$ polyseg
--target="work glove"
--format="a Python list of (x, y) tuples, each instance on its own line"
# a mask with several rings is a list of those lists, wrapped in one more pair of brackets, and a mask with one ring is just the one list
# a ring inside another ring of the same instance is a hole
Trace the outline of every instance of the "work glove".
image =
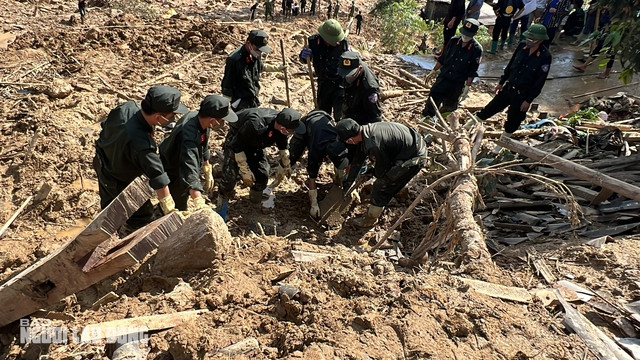
[(345, 173), (344, 169), (339, 169), (335, 168), (335, 174), (334, 172), (333, 182), (335, 185), (339, 185), (342, 183)]
[(269, 72), (278, 72), (288, 68), (288, 65), (283, 64), (277, 65), (273, 65), (265, 64), (264, 67), (264, 71)]
[(233, 109), (237, 108), (239, 105), (241, 101), (240, 97), (239, 100), (238, 98), (235, 102), (234, 101), (231, 105)]
[(315, 218), (319, 218), (320, 216), (320, 210), (317, 198), (317, 189), (313, 189), (308, 192), (310, 203), (311, 204), (310, 213), (311, 217)]
[(311, 49), (307, 47), (303, 47), (303, 48), (300, 54), (300, 59), (301, 57), (304, 61), (305, 60), (312, 57), (312, 51)]
[(280, 162), (277, 169), (276, 177), (279, 183), (286, 177), (291, 177), (291, 166), (289, 152), (288, 150), (279, 150), (280, 158)]
[(174, 200), (170, 194), (160, 199), (159, 200), (159, 204), (164, 215), (166, 215), (174, 211), (176, 211), (175, 204)]
[(464, 100), (468, 97), (469, 87), (469, 86), (465, 84), (459, 101), (463, 101)]
[(436, 69), (432, 70), (425, 76), (425, 78), (424, 82), (427, 83), (431, 81), (431, 80), (435, 78), (438, 72), (438, 70), (434, 70)]
[(243, 185), (246, 187), (250, 187), (254, 185), (255, 181), (255, 177), (250, 169), (248, 164), (246, 155), (243, 151), (235, 154), (235, 159), (238, 165), (243, 181)]
[(193, 209), (193, 211), (196, 211), (206, 207), (207, 206), (204, 197), (200, 196), (199, 196), (195, 198), (189, 198), (188, 203), (189, 201), (189, 203), (188, 207)]
[(207, 164), (203, 165), (201, 170), (204, 176), (204, 182), (203, 187), (206, 192), (208, 192), (212, 190), (214, 185), (214, 181), (212, 171), (212, 165), (210, 164)]

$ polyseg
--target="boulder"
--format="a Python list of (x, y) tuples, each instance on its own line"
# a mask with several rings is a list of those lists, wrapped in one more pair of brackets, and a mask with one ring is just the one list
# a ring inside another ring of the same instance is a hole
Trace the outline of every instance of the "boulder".
[(190, 215), (179, 230), (169, 236), (158, 248), (152, 269), (154, 273), (166, 276), (177, 276), (211, 267), (213, 261), (224, 257), (231, 245), (231, 236), (226, 225), (220, 216), (209, 207), (197, 211)]

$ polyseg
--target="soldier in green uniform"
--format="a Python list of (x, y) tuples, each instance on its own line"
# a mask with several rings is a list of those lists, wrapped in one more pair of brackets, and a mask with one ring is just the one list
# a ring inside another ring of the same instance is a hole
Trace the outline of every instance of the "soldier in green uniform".
[[(96, 152), (93, 163), (98, 179), (101, 208), (108, 206), (133, 180), (142, 175), (149, 177), (149, 184), (156, 192), (162, 212), (166, 214), (175, 210), (175, 204), (168, 187), (170, 181), (157, 151), (157, 145), (152, 136), (154, 126), (163, 126), (168, 124), (177, 113), (187, 113), (187, 108), (180, 103), (181, 94), (177, 89), (165, 86), (155, 86), (150, 88), (140, 106), (133, 101), (128, 101), (113, 109), (101, 123), (101, 132), (95, 143)], [(129, 218), (126, 224), (127, 232), (143, 226), (152, 220), (154, 209), (149, 200)]]
[[(169, 189), (175, 200), (176, 208), (180, 210), (187, 210), (188, 201), (192, 203), (193, 208), (198, 209), (205, 206), (205, 200), (202, 196), (203, 192), (211, 192), (214, 184), (211, 164), (209, 163), (210, 153), (208, 145), (211, 129), (219, 129), (223, 124), (223, 120), (232, 123), (237, 122), (237, 116), (230, 108), (229, 101), (224, 96), (210, 95), (205, 97), (200, 106), (199, 111), (193, 111), (186, 114), (179, 120), (169, 136), (162, 141), (159, 146), (162, 162), (170, 180)], [(204, 182), (200, 182), (200, 170), (204, 177)]]
[(382, 121), (382, 114), (380, 104), (380, 94), (378, 81), (375, 75), (362, 60), (359, 53), (352, 51), (347, 51), (342, 54), (338, 74), (344, 78), (344, 83), (345, 91), (343, 109), (342, 113), (344, 118), (351, 118), (361, 125)]
[(341, 121), (334, 127), (339, 139), (348, 145), (356, 145), (356, 153), (354, 159), (349, 166), (349, 171), (347, 179), (343, 185), (343, 190), (347, 191), (356, 179), (367, 157), (373, 160), (375, 167), (372, 172), (376, 179), (372, 187), (371, 202), (366, 215), (362, 218), (356, 219), (355, 225), (359, 227), (370, 227), (375, 225), (384, 208), (399, 191), (417, 174), (426, 162), (427, 151), (425, 142), (416, 130), (403, 124), (391, 122), (382, 122), (369, 124), (361, 126), (353, 120), (348, 118)]
[(265, 20), (268, 20), (269, 17), (271, 17), (271, 20), (274, 20), (273, 11), (273, 0), (266, 0), (264, 4), (265, 10)]
[[(478, 20), (470, 18), (465, 20), (460, 30), (461, 35), (452, 38), (445, 47), (442, 55), (438, 57), (436, 64), (431, 72), (427, 77), (427, 80), (440, 71), (436, 80), (432, 87), (429, 95), (441, 112), (451, 112), (458, 108), (459, 99), (464, 99), (474, 78), (478, 76), (477, 72), (482, 56), (482, 47), (473, 37), (477, 33), (479, 26)], [(437, 113), (428, 99), (421, 115), (432, 117)]]
[(268, 34), (261, 30), (251, 30), (245, 44), (241, 46), (229, 55), (226, 60), (224, 75), (222, 81), (222, 94), (230, 99), (232, 108), (237, 111), (242, 109), (258, 107), (260, 104), (258, 97), (260, 89), (259, 79), (262, 71), (271, 72), (283, 70), (286, 66), (282, 64), (278, 65), (268, 65), (263, 63), (261, 58), (262, 54), (271, 52), (271, 48), (268, 45)]
[(298, 111), (288, 108), (278, 111), (274, 109), (261, 108), (243, 109), (237, 112), (238, 121), (230, 124), (223, 148), (224, 153), (223, 176), (218, 186), (219, 193), (217, 204), (218, 212), (225, 220), (229, 199), (234, 196), (234, 189), (239, 175), (241, 176), (243, 185), (250, 188), (249, 200), (255, 204), (261, 204), (262, 191), (266, 188), (269, 176), (269, 165), (264, 149), (275, 144), (279, 150), (280, 160), (276, 176), (280, 180), (291, 174), (291, 166), (288, 148), (288, 136), (299, 126), (301, 115)]

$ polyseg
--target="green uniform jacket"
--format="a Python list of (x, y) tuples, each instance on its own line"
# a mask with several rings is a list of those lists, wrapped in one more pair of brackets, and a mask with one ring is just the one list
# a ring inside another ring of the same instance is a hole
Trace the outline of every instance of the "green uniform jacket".
[(169, 178), (163, 167), (160, 157), (157, 151), (157, 146), (152, 136), (153, 129), (145, 120), (137, 104), (133, 101), (129, 101), (112, 110), (107, 117), (101, 124), (102, 130), (98, 139), (95, 144), (96, 152), (102, 163), (102, 171), (104, 175), (125, 183), (129, 183), (142, 174), (146, 175), (150, 180), (150, 185), (155, 191), (169, 185)]
[(378, 81), (374, 73), (370, 70), (366, 64), (361, 63), (363, 68), (361, 76), (350, 85), (345, 83), (345, 90), (343, 110), (343, 118), (351, 118), (361, 125), (382, 121), (379, 93), (379, 88)]
[(160, 155), (166, 171), (172, 179), (177, 179), (180, 183), (181, 187), (185, 189), (193, 189), (201, 192), (205, 191), (200, 181), (200, 170), (203, 162), (209, 160), (210, 154), (208, 144), (211, 128), (203, 129), (199, 121), (197, 111), (193, 111), (186, 114), (179, 120), (169, 136), (164, 139), (159, 145), (160, 151)]
[(238, 99), (244, 99), (251, 102), (259, 104), (258, 97), (260, 87), (259, 80), (263, 65), (261, 59), (254, 59), (246, 49), (245, 45), (243, 45), (227, 56), (224, 74), (222, 81), (222, 94), (231, 97), (231, 104)]

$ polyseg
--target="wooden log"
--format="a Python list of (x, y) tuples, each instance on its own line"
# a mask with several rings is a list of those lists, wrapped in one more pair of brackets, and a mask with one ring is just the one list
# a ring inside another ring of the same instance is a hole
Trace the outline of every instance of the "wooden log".
[(398, 69), (398, 71), (401, 75), (405, 77), (411, 81), (419, 85), (420, 85), (420, 87), (427, 89), (429, 89), (429, 87), (420, 79), (413, 75), (407, 71), (403, 69)]
[(640, 188), (583, 166), (554, 155), (529, 146), (526, 144), (507, 138), (501, 138), (495, 142), (503, 147), (540, 162), (551, 166), (564, 172), (565, 173), (590, 182), (591, 183), (611, 190), (630, 199), (640, 201)]
[(229, 357), (234, 356), (240, 355), (247, 354), (260, 349), (259, 343), (257, 339), (253, 337), (249, 337), (239, 342), (220, 349), (218, 350), (214, 350), (210, 355), (221, 354)]
[(571, 99), (575, 99), (581, 97), (592, 95), (602, 92), (613, 90), (629, 86), (634, 86), (640, 84), (640, 82), (635, 82), (633, 83), (625, 84), (611, 87), (592, 91), (572, 96)]
[[(307, 66), (307, 70), (310, 81), (314, 105), (314, 109), (318, 109), (318, 103), (316, 91), (315, 86), (315, 81), (313, 75), (313, 71), (310, 57), (307, 57), (306, 62)], [(305, 35), (304, 39), (305, 43), (304, 45), (307, 49), (309, 47), (308, 43), (308, 39)]]
[(5, 232), (13, 222), (24, 209), (28, 204), (31, 200), (33, 196), (29, 196), (23, 202), (8, 220), (3, 225), (0, 229), (0, 239), (4, 234)]
[(424, 89), (425, 87), (421, 85), (405, 79), (388, 71), (381, 68), (377, 66), (372, 65), (371, 68), (394, 79), (400, 84), (409, 87), (419, 88)]
[(284, 49), (284, 44), (283, 39), (280, 39), (281, 54), (282, 58), (282, 63), (285, 67), (284, 72), (285, 87), (286, 93), (287, 103), (287, 107), (291, 107), (291, 102), (290, 97), (289, 86), (288, 71), (286, 67), (286, 59)]
[(53, 253), (41, 259), (0, 286), (0, 304), (4, 304), (0, 314), (0, 327), (4, 326), (41, 308), (46, 308), (63, 298), (87, 287), (98, 281), (94, 275), (87, 275), (82, 272), (82, 268), (90, 255), (100, 243), (111, 238), (121, 225), (146, 201), (150, 198), (152, 191), (144, 178), (137, 178), (80, 233)]
[(114, 334), (119, 329), (139, 329), (143, 331), (165, 330), (179, 325), (185, 322), (196, 319), (203, 314), (210, 311), (205, 309), (200, 309), (168, 314), (154, 315), (109, 321), (95, 324), (91, 324), (84, 327), (81, 333), (80, 338), (82, 342), (95, 342), (106, 339)]
[(564, 298), (558, 289), (554, 289), (554, 293), (562, 305), (565, 311), (565, 316), (564, 321), (565, 325), (573, 330), (585, 343), (594, 356), (601, 360), (610, 360), (614, 359), (623, 360), (634, 360), (611, 339), (585, 317), (570, 305)]

